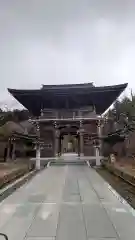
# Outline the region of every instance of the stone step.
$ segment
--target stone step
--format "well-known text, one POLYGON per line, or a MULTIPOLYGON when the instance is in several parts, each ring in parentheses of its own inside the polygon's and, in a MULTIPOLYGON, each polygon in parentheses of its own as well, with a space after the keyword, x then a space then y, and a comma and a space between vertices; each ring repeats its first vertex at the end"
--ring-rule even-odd
POLYGON ((51 164, 50 165, 60 166, 67 165, 86 165, 86 162, 84 161, 61 161, 55 160, 57 161, 51 161, 51 164))

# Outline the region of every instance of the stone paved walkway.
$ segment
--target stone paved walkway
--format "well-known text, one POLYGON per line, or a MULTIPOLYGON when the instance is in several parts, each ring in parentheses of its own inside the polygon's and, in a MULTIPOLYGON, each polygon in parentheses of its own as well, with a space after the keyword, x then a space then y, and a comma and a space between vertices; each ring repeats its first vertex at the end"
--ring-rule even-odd
POLYGON ((11 195, 0 204, 0 232, 6 233, 9 237, 9 240, 78 240, 133 240, 135 236, 135 214, 131 207, 122 201, 122 200, 115 192, 94 170, 89 168, 86 166, 51 166, 38 174, 28 183, 23 186, 11 195))

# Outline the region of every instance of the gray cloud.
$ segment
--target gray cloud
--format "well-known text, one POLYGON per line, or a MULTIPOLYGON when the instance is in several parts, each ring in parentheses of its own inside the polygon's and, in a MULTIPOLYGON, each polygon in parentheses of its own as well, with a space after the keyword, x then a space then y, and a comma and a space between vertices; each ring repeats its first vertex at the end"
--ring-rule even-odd
POLYGON ((134 67, 135 57, 135 0, 71 0, 67 1, 61 0, 6 0, 0 2, 0 95, 0 105, 7 104, 11 107, 17 106, 15 101, 8 95, 6 87, 19 88, 38 88, 43 84, 77 83, 84 82, 93 82, 97 85, 108 85, 129 82, 129 87, 135 89, 134 81, 135 73, 134 67))

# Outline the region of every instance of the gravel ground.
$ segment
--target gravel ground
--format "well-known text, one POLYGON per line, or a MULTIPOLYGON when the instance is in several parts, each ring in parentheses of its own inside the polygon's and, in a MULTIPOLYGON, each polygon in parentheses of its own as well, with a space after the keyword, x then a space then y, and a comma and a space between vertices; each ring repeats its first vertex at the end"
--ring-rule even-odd
POLYGON ((112 187, 127 201, 135 210, 135 187, 134 187, 126 182, 120 178, 107 171, 106 169, 102 168, 101 169, 97 169, 97 171, 112 187))

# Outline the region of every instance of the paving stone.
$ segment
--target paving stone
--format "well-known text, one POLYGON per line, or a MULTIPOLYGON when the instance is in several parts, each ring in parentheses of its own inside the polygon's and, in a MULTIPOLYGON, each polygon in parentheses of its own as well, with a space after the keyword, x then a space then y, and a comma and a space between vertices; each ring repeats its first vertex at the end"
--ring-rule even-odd
POLYGON ((28 236, 37 237, 54 237, 56 236, 56 232, 57 228, 58 218, 59 212, 58 205, 54 204, 43 204, 40 208, 40 209, 37 214, 33 221, 29 230, 27 234, 28 236))
POLYGON ((87 233, 88 237, 93 237, 98 238, 102 237, 103 238, 108 237, 112 238, 117 236, 114 228, 110 220, 109 219, 105 210, 102 206, 98 205, 92 205, 86 204, 88 205, 83 205, 84 218, 85 218, 87 233))
POLYGON ((82 208, 81 204, 79 205, 70 206, 66 204, 63 204, 61 208, 60 214, 58 227, 56 240, 76 240, 74 239, 81 240, 86 240, 86 233, 84 221, 83 219, 82 208))
POLYGON ((81 201, 85 203, 101 204, 100 203, 100 201, 97 195, 93 190, 90 185, 89 181, 84 177, 82 179, 82 177, 78 179, 79 188, 80 192, 81 201))
MULTIPOLYGON (((12 219, 11 217, 8 222, 8 219, 6 223, 1 229, 0 227, 0 232, 2 232, 6 234, 8 236, 9 240, 23 240, 30 226, 34 216, 35 211, 37 206, 31 206, 31 213, 26 216, 26 214, 18 213, 18 207, 16 210, 15 214, 12 215, 12 219)), ((8 208, 7 211, 9 210, 8 208)))
POLYGON ((41 194, 40 195, 36 194, 31 195, 29 196, 28 201, 32 203, 40 203, 44 202, 45 198, 45 195, 41 194))
MULTIPOLYGON (((55 238, 49 237, 30 237, 26 238, 26 240, 55 240, 55 238)), ((0 238, 0 240, 1 240, 1 239, 0 238)), ((3 239, 2 238, 2 240, 3 240, 3 239)), ((112 238, 112 240, 113 240, 113 239, 112 238)))
POLYGON ((118 240, 115 238, 90 238, 87 240, 118 240))
POLYGON ((129 209, 125 208, 122 203, 121 206, 123 207, 119 208, 116 208, 111 206, 107 206, 106 203, 104 206, 106 209, 111 220, 113 224, 117 230, 118 235, 120 236, 122 240, 132 240, 135 235, 135 217, 129 209))

